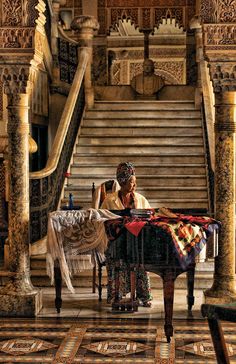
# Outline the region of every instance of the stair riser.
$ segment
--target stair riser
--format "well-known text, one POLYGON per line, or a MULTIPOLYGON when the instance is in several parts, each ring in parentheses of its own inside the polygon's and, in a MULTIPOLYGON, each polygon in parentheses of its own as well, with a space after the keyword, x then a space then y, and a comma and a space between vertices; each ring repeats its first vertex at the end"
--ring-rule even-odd
POLYGON ((200 118, 200 112, 197 110, 182 110, 178 111, 174 110, 173 111, 165 110, 164 111, 158 110, 136 110, 132 112, 128 111, 111 111, 107 110, 101 111, 95 111, 91 110, 86 112, 85 117, 86 119, 93 118, 102 118, 100 119, 106 118, 117 119, 124 118, 128 119, 135 118, 150 118, 154 119, 165 118, 200 118))
MULTIPOLYGON (((136 167, 136 176, 146 175, 148 179, 148 175, 156 175, 156 176, 169 174, 174 175, 201 175, 205 176, 206 173, 205 166, 176 166, 172 165, 168 166, 163 166, 159 165, 154 167, 136 167)), ((116 165, 112 166, 104 167, 94 166, 89 167, 89 166, 84 167, 78 166, 71 166, 71 173, 74 174, 84 175, 89 177, 89 174, 95 174, 99 176, 104 176, 109 175, 112 169, 115 171, 116 169, 116 165)))
MULTIPOLYGON (((164 199, 162 200, 149 200, 149 202, 152 208, 159 208, 164 206, 169 208, 172 209, 204 209, 208 210, 208 205, 206 200, 200 201, 194 202, 196 201, 190 201, 176 202, 173 198, 173 201, 168 201, 164 199)), ((76 201, 75 199, 75 204, 78 205, 82 206, 83 209, 91 208, 91 202, 80 200, 76 201)), ((66 199, 65 202, 63 199, 62 204, 66 204, 66 199)))
POLYGON ((133 102, 135 103, 130 102, 126 103, 126 102, 119 103, 113 102, 115 103, 105 103, 101 102, 97 103, 95 102, 94 106, 94 110, 112 110, 116 111, 121 110, 153 110, 153 111, 160 110, 184 110, 188 109, 192 110, 196 110, 193 102, 183 102, 179 103, 175 102, 174 103, 168 102, 154 101, 152 102, 133 102))
POLYGON ((177 126, 181 128, 190 127, 201 127, 201 121, 199 118, 187 119, 176 119, 176 117, 171 118, 173 119, 169 118, 162 120, 160 118, 152 119, 149 118, 145 119, 136 119, 138 118, 130 119, 118 119, 118 120, 102 118, 98 119, 89 119, 83 118, 83 126, 86 127, 124 127, 134 127, 132 128, 139 127, 175 127, 177 126))
POLYGON ((161 145, 159 146, 166 145, 171 145, 171 147, 182 145, 202 145, 203 141, 201 136, 195 136, 182 137, 178 136, 170 137, 143 137, 139 138, 133 137, 120 137, 117 135, 110 137, 86 137, 80 136, 79 143, 80 146, 91 144, 91 146, 102 145, 114 145, 112 146, 119 145, 133 145, 137 146, 142 145, 161 145))
MULTIPOLYGON (((171 164, 180 163, 184 164, 189 163, 195 163, 200 164, 205 162, 205 158, 204 155, 200 156, 187 155, 177 156, 156 156, 152 155, 146 156, 139 155, 141 156, 132 156, 130 161, 136 165, 137 163, 142 164, 154 164, 158 165, 162 163, 169 163, 171 164)), ((124 161, 124 156, 123 154, 119 156, 113 156, 100 155, 94 156, 88 155, 84 156, 80 155, 73 157, 74 164, 81 165, 85 164, 89 164, 93 166, 99 163, 105 163, 109 165, 113 165, 117 166, 120 162, 124 161)))
MULTIPOLYGON (((163 177, 156 177, 155 179, 151 179, 146 177, 142 178, 138 176, 137 181, 139 187, 146 187, 150 186, 157 187, 165 186, 163 187, 170 186, 190 187, 199 186, 206 186, 206 178, 202 177, 203 178, 196 178, 190 177, 192 178, 174 177, 169 178, 163 177)), ((115 179, 115 174, 110 175, 99 178, 97 176, 84 178, 77 177, 77 178, 72 176, 68 179, 70 184, 77 186, 85 186, 89 188, 91 187, 93 182, 94 182, 96 186, 100 185, 102 183, 106 180, 111 179, 115 179)))
MULTIPOLYGON (((163 191, 157 190, 159 191, 148 191, 137 189, 137 192, 141 193, 143 195, 148 199, 153 199, 157 197, 160 198, 175 198, 180 199, 183 195, 187 198, 191 199, 202 198, 206 199, 207 197, 207 191, 197 191, 199 190, 193 191, 177 191, 179 190, 174 191, 170 190, 163 191)), ((69 191, 65 191, 65 199, 68 199, 69 195, 69 192, 72 192, 75 199, 78 199, 91 200, 91 195, 92 195, 91 191, 76 191, 72 189, 69 191)))
POLYGON ((203 146, 174 146, 176 147, 170 146, 140 146, 116 146, 108 145, 110 146, 79 146, 79 148, 77 144, 76 151, 78 153, 85 153, 96 154, 98 153, 119 154, 123 153, 123 160, 131 157, 128 155, 136 154, 138 150, 139 154, 151 154, 149 153, 158 154, 173 154, 173 155, 182 153, 187 155, 189 153, 204 153, 203 146))
POLYGON ((152 128, 147 128, 145 129, 141 127, 139 128, 108 128, 104 127, 98 128, 99 127, 91 128, 86 128, 88 127, 82 129, 81 136, 102 136, 106 135, 119 136, 130 136, 134 135, 141 136, 159 136, 163 137, 170 136, 183 136, 183 133, 186 137, 188 135, 192 137, 197 136, 202 136, 202 128, 178 128, 180 127, 172 128, 158 128, 160 127, 152 128))

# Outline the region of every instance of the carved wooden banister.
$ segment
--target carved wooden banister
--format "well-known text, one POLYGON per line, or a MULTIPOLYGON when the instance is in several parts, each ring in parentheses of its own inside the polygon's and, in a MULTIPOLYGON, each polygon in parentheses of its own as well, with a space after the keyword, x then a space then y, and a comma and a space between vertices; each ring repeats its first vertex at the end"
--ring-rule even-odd
POLYGON ((65 176, 70 160, 83 112, 85 103, 83 81, 89 57, 89 51, 84 47, 79 53, 79 60, 77 69, 70 90, 61 118, 46 167, 40 171, 30 173, 30 196, 31 214, 30 218, 31 222, 31 242, 34 242, 44 237, 47 232, 47 218, 49 213, 57 208, 60 198, 65 176))

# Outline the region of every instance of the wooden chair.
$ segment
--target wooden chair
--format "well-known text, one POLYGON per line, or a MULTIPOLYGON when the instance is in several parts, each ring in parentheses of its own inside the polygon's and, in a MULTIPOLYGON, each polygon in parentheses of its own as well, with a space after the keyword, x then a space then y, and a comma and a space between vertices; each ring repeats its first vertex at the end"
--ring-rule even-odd
MULTIPOLYGON (((101 184, 99 187, 95 188, 95 184, 93 182, 92 189, 92 207, 97 209, 100 208, 102 203, 108 194, 113 192, 120 188, 118 184, 115 180, 108 180, 101 184)), ((96 288, 98 289, 98 293, 99 301, 103 300, 102 299, 102 288, 107 286, 102 284, 102 270, 106 265, 106 261, 101 262, 99 258, 99 254, 95 252, 96 256, 95 259, 96 261, 93 269, 92 280, 92 292, 94 293, 96 292, 96 288), (98 276, 97 278, 97 274, 98 272, 98 276)))

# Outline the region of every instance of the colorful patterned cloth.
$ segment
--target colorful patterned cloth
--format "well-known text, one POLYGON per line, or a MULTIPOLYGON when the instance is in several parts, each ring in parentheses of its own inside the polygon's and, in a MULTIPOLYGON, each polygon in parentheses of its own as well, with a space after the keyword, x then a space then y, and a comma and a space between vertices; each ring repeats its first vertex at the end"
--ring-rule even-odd
POLYGON ((124 185, 129 179, 132 175, 135 175, 135 169, 133 164, 129 162, 123 162, 125 163, 121 163, 118 165, 116 174, 117 176, 117 180, 120 185, 124 185))
POLYGON ((144 219, 129 217, 125 217, 121 220, 106 221, 105 225, 106 231, 109 241, 115 241, 122 233, 124 228, 134 235, 138 237, 143 227, 147 225, 155 226, 159 228, 159 234, 165 233, 162 238, 165 240, 170 238, 173 246, 173 251, 181 266, 184 270, 190 264, 192 263, 196 255, 198 255, 203 248, 212 232, 219 229, 220 223, 217 221, 209 217, 189 216, 178 214, 177 213, 175 218, 171 218, 162 216, 155 216, 148 219, 144 219))

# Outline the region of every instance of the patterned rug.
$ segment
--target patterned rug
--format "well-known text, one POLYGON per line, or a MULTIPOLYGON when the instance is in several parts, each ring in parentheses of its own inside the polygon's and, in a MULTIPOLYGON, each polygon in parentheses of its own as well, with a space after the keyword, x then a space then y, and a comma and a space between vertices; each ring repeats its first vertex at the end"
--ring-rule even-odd
MULTIPOLYGON (((127 319, 121 319, 22 319, 1 319, 0 326, 0 363, 29 363, 33 364, 38 363, 69 364, 78 363, 94 364, 99 363, 146 364, 199 363, 206 364, 216 363, 215 356, 207 323, 205 320, 174 320, 174 336, 169 345, 166 341, 163 330, 163 320, 127 319)), ((228 323, 223 323, 223 328, 231 363, 236 363, 236 328, 234 324, 228 323)))

